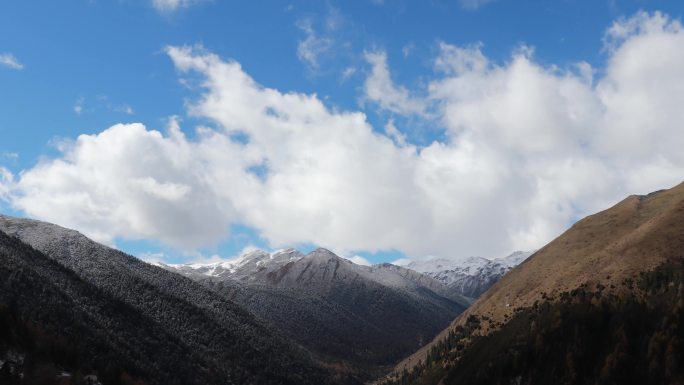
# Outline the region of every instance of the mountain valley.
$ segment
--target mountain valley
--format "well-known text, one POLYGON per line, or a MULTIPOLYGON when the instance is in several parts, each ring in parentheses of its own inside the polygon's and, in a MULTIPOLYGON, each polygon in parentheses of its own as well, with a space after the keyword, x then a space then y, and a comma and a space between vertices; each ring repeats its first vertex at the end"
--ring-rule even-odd
POLYGON ((290 249, 271 253, 253 251, 234 261, 202 265, 161 266, 194 279, 239 304, 273 327, 311 351, 328 366, 339 367, 344 374, 367 381, 381 374, 397 361, 426 343, 470 304, 470 300, 457 294, 441 283, 428 276, 391 264, 361 266, 340 257, 325 249, 318 249, 306 255, 290 249))
POLYGON ((517 252, 499 259, 423 260, 400 266, 389 264, 361 266, 321 248, 305 254, 289 248, 271 253, 255 250, 233 260, 202 264, 153 265, 92 241, 75 231, 44 222, 0 216, 0 382, 10 384, 38 383, 123 385, 136 384, 363 384, 377 380, 385 385, 496 384, 681 383, 684 379, 684 183, 671 189, 642 196, 631 196, 611 208, 583 219, 535 253, 517 252))

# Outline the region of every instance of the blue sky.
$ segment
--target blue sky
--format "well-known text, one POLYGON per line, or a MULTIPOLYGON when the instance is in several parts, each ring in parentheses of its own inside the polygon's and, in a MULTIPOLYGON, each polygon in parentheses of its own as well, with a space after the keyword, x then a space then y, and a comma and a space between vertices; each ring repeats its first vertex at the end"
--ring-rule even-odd
MULTIPOLYGON (((583 132, 572 137, 592 154, 566 156, 559 165, 597 159, 607 174, 622 176, 612 187, 587 184, 582 191, 540 190, 552 182, 526 160, 529 171, 521 185, 509 185, 514 197, 502 210, 521 204, 527 196, 558 201, 529 210, 554 210, 544 222, 531 217, 520 221, 521 214, 511 211, 509 219, 500 220, 495 212, 470 213, 468 207, 431 207, 429 196, 401 219, 407 221, 428 211, 453 210, 453 219, 431 214, 422 229, 434 227, 432 233, 420 234, 408 223, 394 238, 364 239, 361 229, 335 239, 336 227, 327 232, 301 230, 296 237, 283 235, 288 228, 270 228, 262 217, 231 198, 219 205, 231 213, 218 221, 226 230, 206 242, 175 243, 167 236, 117 223, 118 232, 102 235, 109 224, 62 218, 60 212, 87 209, 68 205, 53 212, 22 199, 39 188, 47 196, 54 196, 47 185, 23 184, 21 176, 60 159, 70 163, 69 148, 80 134, 97 135, 117 123, 141 123, 148 129, 166 133, 170 117, 177 116, 182 131, 193 144, 201 140, 195 128, 202 125, 221 132, 221 118, 209 112, 190 112, 205 96, 221 93, 201 83, 211 76, 199 68, 183 69, 180 57, 172 57, 167 47, 195 47, 178 55, 198 58, 213 54, 223 62, 238 62, 242 70, 259 84, 282 93, 314 94, 331 112, 362 112, 375 135, 397 139, 387 132, 388 121, 403 135, 404 145, 397 141, 394 149, 409 147, 419 156, 431 145, 462 146, 465 132, 478 127, 449 121, 448 105, 465 96, 446 96, 447 78, 464 74, 436 70, 436 60, 448 51, 444 45, 469 49, 486 57, 489 74, 514 68, 516 52, 525 51, 526 60, 556 81, 572 75, 579 79, 577 63, 584 62, 592 68, 588 89, 602 99, 601 80, 609 78, 612 60, 617 62, 636 39, 656 32, 629 23, 646 25, 658 15, 665 15, 670 24, 681 20, 684 4, 680 1, 615 0, 611 1, 445 1, 361 0, 348 2, 322 1, 283 2, 279 1, 244 2, 179 0, 162 10, 160 1, 118 0, 4 1, 0 6, 0 79, 0 164, 13 178, 5 181, 0 210, 11 215, 35 217, 74 227, 136 255, 163 253, 166 260, 175 262, 214 255, 234 256, 247 246, 270 248, 293 246, 307 250, 317 246, 329 247, 348 256, 359 255, 373 262, 430 256, 456 257, 474 254, 497 257, 517 247, 539 247, 576 219, 628 193, 642 192, 626 160, 603 161, 615 151, 602 147, 583 132), (504 223, 492 233, 497 240, 491 242, 485 237, 434 235, 451 225, 455 234, 474 218, 504 223), (372 94, 370 79, 384 67, 389 71, 391 84, 381 90, 407 95, 393 101, 372 94), (624 35, 606 33, 615 22, 630 30, 624 35), (610 48, 606 40, 617 40, 618 48, 610 48), (406 234, 415 233, 417 239, 409 243, 406 234)), ((681 180, 679 159, 658 142, 644 156, 663 167, 662 178, 643 183, 643 190, 681 180)), ((502 192, 494 201, 506 200, 506 183, 517 178, 513 171, 503 171, 490 189, 502 192)), ((378 193, 379 201, 359 202, 369 216, 382 216, 383 195, 378 193)), ((445 182, 444 194, 457 201, 469 182, 462 178, 459 186, 445 182)), ((553 147, 512 154, 510 159, 537 159, 541 153, 556 153, 553 147)), ((391 199, 387 211, 394 213, 407 205, 391 199)), ((303 216, 293 227, 305 227, 316 218, 303 216)), ((262 154, 264 167, 276 169, 273 158, 262 154)), ((331 210, 333 223, 348 212, 331 210)), ((666 26, 657 33, 675 35, 680 32, 666 26)), ((230 131, 233 141, 251 132, 230 131)), ((281 213, 275 205, 269 212, 274 216, 293 215, 281 213)), ((339 224, 353 230, 359 221, 339 224)), ((264 148, 263 154, 273 154, 273 148, 264 148)), ((50 202, 54 209, 65 200, 50 202)), ((391 226, 391 220, 373 226, 391 226)), ((80 193, 90 194, 86 183, 80 193)), ((318 200, 316 195, 300 198, 318 200)))

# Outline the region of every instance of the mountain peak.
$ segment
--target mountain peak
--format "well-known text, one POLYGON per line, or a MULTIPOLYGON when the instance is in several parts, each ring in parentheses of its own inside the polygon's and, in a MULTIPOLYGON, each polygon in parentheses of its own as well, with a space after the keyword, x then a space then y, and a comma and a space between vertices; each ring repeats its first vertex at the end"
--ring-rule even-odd
POLYGON ((307 256, 319 256, 332 257, 336 257, 340 257, 328 249, 321 247, 319 247, 314 250, 310 252, 307 256))

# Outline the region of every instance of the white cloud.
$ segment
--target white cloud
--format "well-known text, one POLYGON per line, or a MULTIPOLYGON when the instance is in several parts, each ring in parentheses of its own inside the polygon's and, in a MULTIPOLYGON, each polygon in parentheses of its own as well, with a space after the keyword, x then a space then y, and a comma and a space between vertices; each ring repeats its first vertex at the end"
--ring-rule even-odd
POLYGON ((18 61, 18 59, 11 53, 0 53, 0 65, 16 70, 22 70, 24 67, 24 65, 18 61))
POLYGON ((319 57, 333 47, 333 39, 328 37, 322 37, 317 34, 313 27, 311 20, 305 19, 297 22, 297 27, 304 32, 305 38, 299 41, 297 52, 298 58, 309 66, 310 70, 317 70, 319 67, 319 57))
POLYGON ((85 100, 84 98, 79 98, 74 105, 73 109, 76 114, 76 115, 80 115, 83 113, 84 109, 83 105, 85 100))
POLYGON ((355 75, 357 71, 355 67, 346 67, 342 73, 341 77, 341 81, 344 82, 348 80, 350 78, 355 75))
POLYGON ((365 57, 366 61, 371 65, 372 69, 364 84, 365 99, 377 103, 381 108, 398 114, 407 115, 413 114, 420 115, 425 113, 425 106, 422 100, 410 96, 409 91, 405 88, 400 86, 396 86, 391 79, 389 68, 387 64, 387 57, 385 52, 366 52, 365 57))
POLYGON ((460 5, 465 9, 474 10, 479 8, 496 0, 459 0, 460 5))
POLYGON ((405 58, 409 57, 415 50, 416 47, 414 43, 412 42, 407 44, 402 48, 402 53, 404 57, 405 58))
POLYGON ((435 62, 435 68, 450 75, 459 74, 470 72, 475 73, 479 73, 485 71, 489 65, 488 61, 481 51, 482 44, 480 43, 464 47, 460 47, 441 42, 439 45, 440 53, 435 62))
POLYGON ((393 139, 398 146, 403 147, 407 144, 406 140, 406 136, 399 130, 397 128, 394 123, 394 119, 390 119, 386 124, 384 128, 385 133, 389 138, 393 139))
POLYGON ((11 200, 10 190, 13 186, 14 180, 13 174, 7 169, 4 167, 0 166, 0 199, 7 200, 11 200))
POLYGON ((3 152, 2 155, 4 157, 11 160, 15 161, 19 159, 19 154, 15 152, 3 152))
POLYGON ((345 22, 345 18, 344 18, 339 10, 330 4, 327 4, 328 10, 327 15, 325 19, 325 27, 329 32, 333 32, 339 29, 343 26, 345 22))
POLYGON ((677 20, 672 20, 666 15, 660 12, 655 12, 652 14, 642 11, 629 18, 622 18, 614 23, 606 32, 604 39, 605 48, 613 50, 617 48, 628 39, 636 35, 645 35, 658 34, 662 32, 672 33, 676 34, 681 32, 682 28, 681 22, 677 20))
POLYGON ((135 112, 133 108, 127 104, 113 104, 106 95, 100 94, 95 97, 95 102, 90 103, 90 108, 86 109, 86 100, 83 96, 76 100, 73 109, 74 113, 79 116, 87 112, 92 113, 99 109, 107 109, 107 110, 128 115, 133 115, 135 112))
MULTIPOLYGON (((23 174, 13 187, 12 204, 32 216, 80 229, 97 240, 109 244, 117 237, 132 239, 154 239, 182 249, 189 249, 211 244, 226 236, 233 210, 227 202, 222 201, 207 183, 202 164, 207 161, 201 155, 213 141, 210 132, 198 143, 189 143, 178 129, 176 122, 171 122, 167 135, 145 129, 141 124, 116 125, 96 135, 81 135, 68 146, 62 146, 63 158, 43 161, 23 174)), ((218 155, 210 161, 234 162, 231 157, 218 155)), ((229 150, 232 144, 227 143, 224 149, 229 150)))
MULTIPOLYGON (((351 256, 355 251, 399 250, 410 256, 499 256, 518 249, 531 250, 540 247, 578 218, 604 208, 631 193, 645 193, 682 182, 684 172, 684 109, 684 89, 678 86, 684 75, 684 32, 669 19, 658 28, 627 28, 635 19, 620 20, 621 41, 608 51, 608 66, 594 71, 587 63, 564 70, 537 64, 530 49, 517 50, 505 64, 493 63, 482 54, 479 46, 459 47, 442 44, 435 65, 438 70, 427 91, 446 130, 445 139, 420 148, 406 142, 390 120, 383 135, 372 128, 363 113, 332 110, 314 95, 274 90, 258 84, 237 64, 195 47, 170 47, 167 51, 179 72, 201 78, 201 95, 189 105, 187 113, 214 122, 216 129, 200 127, 195 139, 186 139, 174 119, 165 134, 135 124, 114 126, 96 135, 82 135, 63 149, 60 157, 46 160, 14 177, 7 169, 0 173, 0 192, 13 206, 29 215, 73 227, 108 243, 116 238, 151 239, 184 249, 214 244, 226 238, 231 222, 251 226, 274 248, 306 243, 323 246, 351 256), (236 134, 248 139, 240 142, 230 139, 236 134)), ((400 97, 387 105, 395 107, 411 99, 407 93, 400 97)), ((655 16, 638 15, 639 24, 652 23, 655 16)))
POLYGON ((158 11, 164 13, 170 13, 184 8, 188 8, 199 3, 202 0, 152 0, 152 6, 158 11))
POLYGON ((145 252, 138 254, 138 258, 146 262, 151 264, 160 263, 164 263, 167 259, 166 255, 162 252, 145 252))
POLYGON ((112 106, 111 109, 117 112, 120 112, 125 114, 130 115, 134 114, 134 111, 132 107, 126 104, 121 105, 117 106, 112 106))
POLYGON ((358 265, 367 266, 371 266, 372 264, 365 258, 358 255, 354 255, 354 256, 346 258, 349 260, 354 263, 358 265))

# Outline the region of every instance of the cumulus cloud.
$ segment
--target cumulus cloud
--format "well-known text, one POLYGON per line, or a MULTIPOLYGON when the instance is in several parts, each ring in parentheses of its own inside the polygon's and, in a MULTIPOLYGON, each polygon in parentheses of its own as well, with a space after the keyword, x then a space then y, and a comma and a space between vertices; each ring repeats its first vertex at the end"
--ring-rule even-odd
POLYGON ((368 100, 378 104, 381 108, 398 114, 407 115, 415 114, 419 115, 423 114, 425 110, 425 106, 423 101, 417 98, 410 96, 409 92, 406 88, 395 85, 391 78, 390 71, 387 62, 387 56, 385 52, 380 51, 378 52, 365 52, 365 59, 372 67, 370 75, 366 79, 364 85, 365 98, 368 100))
MULTIPOLYGON (((407 142, 393 122, 375 131, 362 112, 331 110, 315 95, 281 91, 258 84, 237 62, 225 60, 198 47, 168 47, 167 52, 180 74, 200 79, 200 95, 188 104, 188 114, 210 121, 215 128, 199 127, 193 140, 187 138, 173 119, 164 134, 138 124, 116 125, 96 135, 83 135, 60 149, 63 153, 15 176, 5 169, 0 174, 0 195, 28 215, 73 227, 108 243, 116 238, 153 239, 184 249, 215 244, 228 236, 229 225, 236 222, 253 228, 274 248, 306 243, 323 246, 351 256, 356 251, 400 250, 411 258, 430 255, 448 257, 507 255, 511 250, 539 248, 578 218, 604 208, 631 193, 645 193, 680 183, 684 174, 684 89, 678 86, 684 74, 684 30, 662 14, 641 14, 617 22, 606 32, 620 37, 608 51, 607 67, 597 70, 584 63, 563 68, 538 64, 531 49, 518 49, 505 64, 490 62, 477 44, 463 48, 443 43, 434 62, 436 73, 427 90, 445 131, 444 139, 420 148, 407 142)), ((373 58, 389 73, 383 56, 373 58)))
MULTIPOLYGON (((208 185, 202 172, 202 154, 208 142, 212 142, 210 133, 199 142, 189 143, 173 121, 166 136, 157 131, 147 130, 142 124, 118 124, 96 135, 81 135, 74 141, 61 147, 64 157, 44 161, 24 173, 13 187, 12 204, 32 216, 82 230, 97 240, 110 245, 117 236, 132 239, 154 239, 179 248, 189 249, 210 244, 226 236, 233 209, 218 197, 212 186, 208 185)), ((232 158, 218 155, 212 162, 233 162, 232 158)))
POLYGON ((25 67, 24 66, 12 53, 0 53, 0 65, 16 70, 21 70, 25 67))

